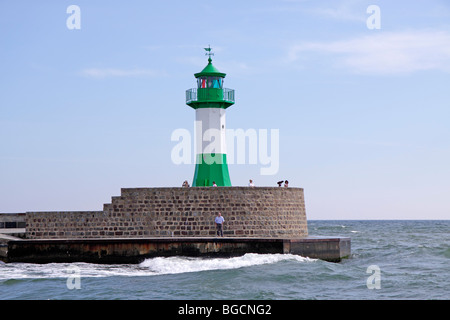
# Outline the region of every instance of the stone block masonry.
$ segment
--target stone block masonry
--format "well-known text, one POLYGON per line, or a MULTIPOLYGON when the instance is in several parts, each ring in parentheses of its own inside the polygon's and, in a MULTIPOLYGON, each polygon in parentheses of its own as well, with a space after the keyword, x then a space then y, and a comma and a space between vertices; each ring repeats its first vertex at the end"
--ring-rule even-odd
POLYGON ((113 197, 111 203, 104 205, 103 211, 61 212, 27 212, 26 217, 26 237, 30 239, 89 238, 130 238, 153 237, 210 237, 215 236, 214 218, 220 211, 225 218, 224 233, 225 237, 253 237, 296 238, 308 236, 305 207, 303 188, 256 187, 192 187, 190 188, 125 188, 121 190, 121 196, 113 197))

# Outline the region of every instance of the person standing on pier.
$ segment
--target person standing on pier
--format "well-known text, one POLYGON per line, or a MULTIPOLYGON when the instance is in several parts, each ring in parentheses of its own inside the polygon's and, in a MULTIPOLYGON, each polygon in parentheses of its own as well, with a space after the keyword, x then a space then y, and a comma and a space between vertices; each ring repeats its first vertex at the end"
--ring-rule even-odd
POLYGON ((219 236, 223 237, 223 228, 224 218, 222 217, 220 212, 219 212, 215 219, 216 228, 217 232, 217 236, 219 236))

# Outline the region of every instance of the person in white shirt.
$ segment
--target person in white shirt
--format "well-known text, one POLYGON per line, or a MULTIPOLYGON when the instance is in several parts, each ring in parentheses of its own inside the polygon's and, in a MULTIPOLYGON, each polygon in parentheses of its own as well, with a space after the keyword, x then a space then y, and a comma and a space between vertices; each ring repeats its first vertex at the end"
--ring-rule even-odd
POLYGON ((250 178, 248 186, 250 187, 254 187, 254 184, 252 180, 250 178))
POLYGON ((222 217, 220 211, 216 217, 215 216, 215 221, 217 233, 217 236, 219 236, 223 237, 223 228, 224 218, 222 217))

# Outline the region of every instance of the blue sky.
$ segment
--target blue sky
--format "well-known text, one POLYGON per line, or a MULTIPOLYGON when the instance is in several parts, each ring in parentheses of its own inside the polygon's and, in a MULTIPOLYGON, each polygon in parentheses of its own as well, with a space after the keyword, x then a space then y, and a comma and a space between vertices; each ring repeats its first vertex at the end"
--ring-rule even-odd
POLYGON ((225 86, 236 90, 236 104, 227 110, 227 128, 279 129, 280 165, 276 176, 260 175, 261 164, 229 165, 232 185, 246 185, 251 178, 257 186, 275 186, 277 180, 288 179, 292 186, 305 188, 307 219, 449 219, 450 212, 450 4, 445 0, 385 1, 334 0, 330 1, 296 0, 274 1, 16 1, 0 2, 0 212, 102 210, 102 206, 120 193, 120 188, 180 186, 185 179, 193 181, 194 164, 175 165, 171 160, 172 132, 180 127, 193 131, 194 111, 185 104, 185 90, 195 87, 194 73, 201 71, 207 62, 203 48, 210 44, 214 51, 213 64, 226 74, 225 86), (68 5, 80 6, 81 29, 69 30, 66 25, 68 5), (366 11, 371 4, 380 7, 381 29, 368 29, 366 22, 371 15, 366 11))

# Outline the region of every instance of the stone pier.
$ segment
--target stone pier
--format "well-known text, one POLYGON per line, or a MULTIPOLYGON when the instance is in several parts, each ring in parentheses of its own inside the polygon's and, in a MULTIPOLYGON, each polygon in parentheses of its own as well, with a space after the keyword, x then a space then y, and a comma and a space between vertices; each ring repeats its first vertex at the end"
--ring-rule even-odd
POLYGON ((137 263, 151 257, 179 255, 192 256, 235 256, 247 253, 289 253, 331 261, 338 261, 350 255, 350 239, 334 237, 309 237, 308 232, 303 188, 265 187, 192 187, 190 188, 123 188, 120 196, 112 197, 111 203, 105 204, 102 211, 62 212, 26 212, 25 217, 26 224, 25 240, 12 240, 8 242, 8 248, 3 260, 10 262, 28 262, 41 263, 56 262, 137 263), (223 239, 215 237, 215 228, 214 219, 219 211, 225 219, 223 239))
POLYGON ((66 212, 27 212, 26 217, 26 238, 33 239, 84 238, 139 237, 206 237, 215 235, 214 217, 220 212, 225 219, 224 235, 228 237, 304 237, 308 236, 305 207, 303 188, 255 187, 193 187, 189 188, 140 188, 122 189, 120 197, 112 197, 112 203, 104 205, 104 211, 66 212))

